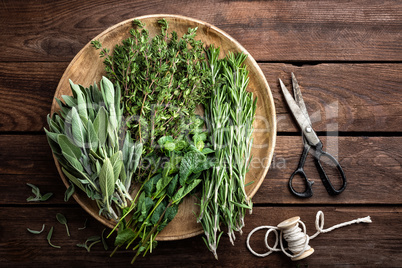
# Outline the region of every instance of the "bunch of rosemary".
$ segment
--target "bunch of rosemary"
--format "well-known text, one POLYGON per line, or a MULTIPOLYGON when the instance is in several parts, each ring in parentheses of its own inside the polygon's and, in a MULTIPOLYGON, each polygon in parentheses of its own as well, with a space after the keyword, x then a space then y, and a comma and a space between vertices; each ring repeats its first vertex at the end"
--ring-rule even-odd
POLYGON ((205 108, 207 127, 211 131, 210 142, 215 153, 216 163, 204 178, 202 197, 200 205, 201 211, 198 220, 202 224, 206 238, 204 240, 207 246, 217 259, 216 252, 221 235, 221 225, 226 226, 228 235, 232 244, 234 244, 236 230, 241 233, 244 225, 244 217, 246 209, 252 210, 252 204, 245 192, 245 177, 248 170, 252 140, 251 136, 252 132, 257 99, 253 100, 253 94, 246 90, 249 81, 247 68, 243 64, 248 55, 241 53, 236 54, 230 53, 223 59, 218 60, 219 49, 211 46, 208 50, 208 58, 211 70, 211 82, 213 86, 213 92, 209 103, 205 108))
POLYGON ((99 208, 99 213, 109 218, 118 220, 122 209, 128 206, 128 202, 132 200, 129 191, 132 179, 132 175, 137 168, 142 151, 142 144, 133 142, 129 133, 125 133, 124 142, 119 142, 119 138, 123 108, 120 101, 121 95, 119 87, 114 88, 113 84, 105 77, 100 81, 100 91, 96 84, 87 88, 74 84, 70 81, 73 96, 62 96, 64 102, 55 98, 60 107, 60 115, 56 113, 47 116, 49 130, 45 130, 49 144, 61 167, 63 172, 70 181, 70 187, 67 191, 70 197, 75 185, 87 194, 89 198, 96 201, 99 208))
POLYGON ((105 70, 109 79, 122 88, 125 107, 124 114, 126 118, 126 124, 134 139, 144 144, 144 156, 148 155, 158 148, 157 140, 162 136, 169 136, 176 137, 195 128, 195 110, 197 105, 206 103, 210 96, 211 86, 209 82, 210 70, 207 65, 207 61, 202 42, 195 39, 197 28, 189 28, 187 33, 179 39, 177 33, 173 31, 169 37, 168 30, 168 23, 164 18, 158 21, 161 28, 161 33, 151 38, 144 24, 138 20, 133 21, 133 28, 130 32, 131 36, 113 49, 113 54, 108 48, 103 48, 99 40, 92 41, 94 48, 101 49, 100 56, 104 58, 105 70))

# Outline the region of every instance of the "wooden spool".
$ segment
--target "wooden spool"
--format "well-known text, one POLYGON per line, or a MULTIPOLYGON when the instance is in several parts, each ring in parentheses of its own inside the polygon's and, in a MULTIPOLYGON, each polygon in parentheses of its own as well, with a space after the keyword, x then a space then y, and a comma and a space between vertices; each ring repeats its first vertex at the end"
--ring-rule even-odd
MULTIPOLYGON (((135 18, 145 23, 151 37, 161 32, 157 21, 165 17, 169 24, 169 32, 176 31, 179 37, 186 33, 189 27, 198 27, 197 38, 201 40, 207 45, 213 44, 220 47, 222 57, 229 52, 243 52, 248 55, 245 63, 249 71, 250 80, 248 89, 258 98, 256 114, 256 119, 253 126, 256 130, 253 135, 254 141, 251 153, 254 160, 259 159, 262 163, 252 164, 246 178, 246 184, 253 181, 253 183, 246 187, 246 192, 249 198, 253 197, 262 183, 266 175, 272 159, 276 138, 276 117, 274 103, 270 89, 263 73, 254 59, 237 41, 221 30, 205 22, 182 16, 172 15, 149 15, 135 18)), ((54 96, 60 99, 62 95, 72 95, 69 84, 69 78, 76 84, 80 84, 87 87, 95 82, 99 82, 101 78, 105 74, 103 60, 99 56, 99 50, 94 49, 89 42, 74 58, 65 71, 59 83, 54 96)), ((172 222, 157 236, 157 240, 176 240, 190 237, 203 233, 202 226, 196 222, 196 216, 198 209, 196 197, 189 197, 184 200, 179 209, 178 213, 172 222)), ((129 37, 129 31, 132 27, 132 18, 111 27, 94 38, 102 43, 103 47, 113 50, 114 46, 129 37)), ((115 226, 115 222, 107 219, 99 215, 96 203, 89 199, 84 192, 77 191, 72 197, 92 216, 111 229, 115 226)), ((56 158, 54 157, 57 169, 66 187, 69 185, 56 158)), ((51 113, 58 112, 59 108, 55 99, 52 104, 51 113)))
MULTIPOLYGON (((300 219, 300 217, 299 216, 295 216, 279 223, 277 226, 281 231, 289 229, 295 227, 298 222, 300 219)), ((306 258, 314 253, 314 249, 312 248, 310 248, 300 255, 301 256, 291 258, 292 261, 297 261, 306 258)), ((298 254, 301 252, 291 252, 294 254, 298 254)))

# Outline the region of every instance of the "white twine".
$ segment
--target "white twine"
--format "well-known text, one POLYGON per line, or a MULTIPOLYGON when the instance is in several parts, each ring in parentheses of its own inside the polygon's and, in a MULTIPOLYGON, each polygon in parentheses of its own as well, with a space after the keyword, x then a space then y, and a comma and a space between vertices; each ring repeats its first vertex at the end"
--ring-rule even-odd
POLYGON ((298 220, 297 224, 290 228, 283 230, 275 226, 261 226, 254 229, 250 232, 248 236, 246 241, 247 247, 252 254, 259 257, 265 257, 269 255, 274 252, 281 251, 287 256, 291 258, 296 258, 302 255, 303 253, 311 248, 309 245, 309 241, 315 238, 321 233, 326 233, 338 228, 344 227, 352 224, 359 223, 372 223, 370 216, 364 218, 360 218, 350 221, 338 224, 326 229, 323 229, 324 223, 324 214, 322 211, 318 211, 316 215, 315 227, 317 231, 314 235, 310 236, 306 235, 306 228, 304 223, 300 220, 298 220), (269 251, 261 254, 254 251, 251 247, 249 242, 252 235, 256 232, 263 229, 268 229, 265 235, 264 241, 266 246, 269 251), (272 248, 268 243, 268 237, 272 231, 275 235, 275 242, 272 248), (288 249, 283 247, 283 238, 287 241, 288 245, 288 249), (289 254, 287 250, 291 251, 294 254, 289 254), (299 224, 303 226, 303 232, 299 225, 299 224), (278 248, 278 241, 280 245, 280 248, 278 248), (280 235, 277 234, 279 229, 280 235))

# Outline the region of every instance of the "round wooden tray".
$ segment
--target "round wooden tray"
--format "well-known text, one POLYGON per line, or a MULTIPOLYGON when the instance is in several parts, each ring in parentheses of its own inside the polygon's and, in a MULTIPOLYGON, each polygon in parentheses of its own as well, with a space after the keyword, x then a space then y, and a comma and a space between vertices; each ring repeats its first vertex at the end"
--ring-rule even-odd
MULTIPOLYGON (((152 37, 160 32, 160 28, 156 22, 164 17, 169 23, 169 31, 177 31, 179 38, 190 28, 198 27, 197 38, 203 41, 206 45, 213 44, 220 47, 222 57, 230 51, 235 52, 242 51, 248 55, 246 62, 249 72, 250 81, 248 90, 253 92, 258 98, 256 115, 256 119, 254 124, 255 130, 253 134, 254 141, 251 153, 253 157, 245 183, 254 182, 246 188, 246 193, 250 198, 254 196, 264 179, 272 160, 276 137, 276 117, 273 98, 269 87, 264 75, 254 59, 237 41, 221 30, 205 22, 182 16, 158 14, 159 15, 149 15, 135 18, 144 22, 152 37)), ((71 95, 69 84, 69 78, 75 83, 87 87, 95 82, 99 83, 101 77, 105 74, 103 61, 99 56, 99 50, 94 49, 89 42, 74 58, 65 71, 57 87, 54 97, 59 98, 63 95, 71 95)), ((175 218, 158 236, 156 240, 179 240, 197 235, 203 232, 201 225, 196 223, 196 218, 197 206, 195 197, 189 197, 183 201, 175 218)), ((116 44, 129 37, 129 31, 132 27, 132 18, 113 26, 97 36, 93 39, 101 41, 103 46, 112 50, 116 44)), ((77 191, 73 196, 78 203, 93 217, 108 227, 113 228, 115 223, 99 215, 96 203, 91 200, 82 191, 77 191)), ((56 158, 54 157, 56 166, 64 184, 68 187, 69 183, 64 175, 56 158)), ((60 110, 57 104, 53 99, 51 114, 60 110)))

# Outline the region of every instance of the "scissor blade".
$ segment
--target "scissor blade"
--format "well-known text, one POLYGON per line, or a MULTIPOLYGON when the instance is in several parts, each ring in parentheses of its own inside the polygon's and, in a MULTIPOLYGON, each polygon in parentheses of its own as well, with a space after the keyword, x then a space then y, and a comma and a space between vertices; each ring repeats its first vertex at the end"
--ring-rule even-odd
POLYGON ((295 76, 292 71, 291 76, 292 76, 292 80, 293 90, 295 100, 301 110, 306 118, 308 119, 308 121, 310 124, 311 126, 311 121, 308 113, 306 107, 305 103, 302 96, 301 91, 295 76))
POLYGON ((320 141, 318 137, 312 128, 311 124, 302 111, 296 102, 292 97, 290 93, 284 84, 281 79, 279 79, 282 91, 284 95, 288 105, 292 113, 300 127, 305 137, 309 142, 313 146, 318 144, 320 141))

